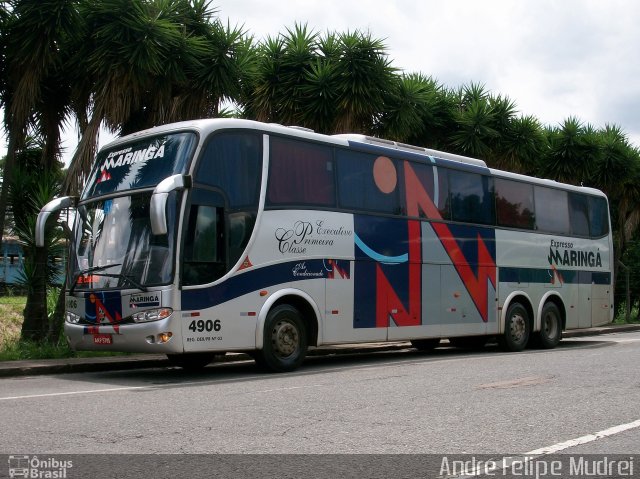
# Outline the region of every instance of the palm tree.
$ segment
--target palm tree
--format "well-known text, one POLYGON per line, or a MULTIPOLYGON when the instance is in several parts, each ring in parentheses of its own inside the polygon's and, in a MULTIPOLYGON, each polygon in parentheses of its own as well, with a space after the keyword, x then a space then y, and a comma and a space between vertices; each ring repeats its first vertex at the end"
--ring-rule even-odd
MULTIPOLYGON (((2 8, 2 17, 5 24, 2 30, 3 61, 2 102, 5 107, 4 123, 9 137, 9 146, 3 174, 2 190, 0 194, 0 236, 3 232, 10 187, 16 189, 15 183, 21 178, 17 174, 25 168, 20 162, 27 157, 17 154, 27 148, 26 139, 28 131, 43 139, 43 146, 39 151, 39 161, 28 166, 42 178, 53 178, 58 167, 60 132, 69 112, 70 76, 65 64, 69 54, 68 46, 75 35, 80 21, 77 10, 77 2, 69 0, 17 0, 10 3, 11 9, 2 8)), ((46 322, 46 284, 39 279, 44 276, 43 268, 47 260, 47 249, 34 247, 29 256, 32 261, 34 282, 30 286, 25 313, 24 337, 43 340, 46 322)), ((23 232, 35 221, 35 209, 31 219, 21 218, 15 214, 25 203, 25 197, 32 201, 40 195, 41 189, 32 183, 33 188, 13 198, 14 227, 21 227, 23 232)))
POLYGON ((443 94, 440 86, 435 80, 418 73, 397 76, 392 90, 388 92, 383 111, 378 127, 380 135, 402 142, 413 143, 422 143, 428 135, 429 130, 437 130, 443 126, 440 108, 440 98, 443 94))
POLYGON ((358 132, 373 133, 379 123, 387 95, 396 83, 396 70, 392 67, 386 55, 384 43, 380 40, 372 38, 371 34, 357 31, 338 34, 328 32, 323 38, 305 26, 296 24, 293 29, 287 29, 286 33, 273 37, 269 37, 258 45, 255 72, 248 89, 243 96, 243 116, 263 121, 268 121, 305 126, 326 133, 358 132))
MULTIPOLYGON (((596 133, 600 141, 601 153, 594 163, 589 180, 589 184, 603 190, 609 198, 616 251, 616 257, 621 258, 636 235, 640 224, 640 159, 640 152, 630 145, 627 137, 617 125, 607 125, 596 133)), ((617 271, 618 265, 616 261, 615 270, 617 271)))
POLYGON ((507 124, 505 130, 501 132, 499 144, 499 150, 494 157, 494 163, 496 167, 515 172, 527 174, 534 174, 538 159, 546 150, 548 146, 544 130, 538 119, 530 115, 528 116, 521 116, 512 118, 507 124))
POLYGON ((370 32, 357 31, 343 33, 338 36, 340 47, 340 54, 336 65, 338 77, 340 81, 339 86, 338 114, 335 120, 334 133, 352 132, 359 133, 372 133, 384 107, 386 93, 392 89, 396 81, 397 68, 393 68, 386 52, 386 46, 382 40, 373 38, 370 32))
POLYGON ((73 158, 64 187, 67 193, 77 192, 87 174, 94 156, 99 131, 102 124, 114 132, 126 133, 176 120, 190 119, 219 114, 221 101, 238 99, 243 79, 250 60, 250 40, 246 39, 241 29, 225 27, 215 18, 208 0, 99 0, 93 1, 83 0, 80 11, 85 21, 84 35, 73 62, 82 76, 75 84, 73 109, 81 127, 82 137, 73 158))
POLYGON ((324 36, 318 38, 317 47, 314 58, 308 65, 304 82, 298 87, 303 98, 303 106, 300 117, 300 124, 319 132, 329 134, 333 132, 339 107, 340 95, 340 77, 337 65, 340 58, 340 44, 337 34, 328 31, 324 36))
POLYGON ((245 116, 254 115, 257 120, 276 122, 286 124, 299 124, 309 119, 304 111, 307 106, 309 74, 318 63, 318 34, 309 30, 306 25, 295 24, 293 29, 287 29, 287 33, 272 37, 268 37, 258 45, 256 67, 249 86, 251 90, 245 94, 245 116))
POLYGON ((60 324, 52 328, 47 315, 46 286, 52 285, 56 276, 60 273, 59 263, 54 262, 54 258, 62 256, 61 232, 54 221, 48 224, 46 237, 47 247, 41 248, 35 246, 35 225, 38 211, 58 193, 61 177, 60 170, 40 170, 40 164, 44 145, 27 139, 26 147, 18 152, 16 157, 18 161, 12 182, 9 189, 9 198, 13 213, 12 232, 18 239, 25 254, 20 281, 27 291, 27 299, 25 307, 21 338, 28 340, 42 340, 48 337, 57 338, 60 324))
POLYGON ((3 62, 2 102, 5 107, 5 125, 9 138, 9 145, 4 174, 5 181, 0 196, 0 235, 3 230, 7 201, 7 193, 15 165, 15 151, 24 147, 26 134, 29 128, 44 139, 41 166, 47 170, 56 168, 59 154, 60 130, 68 115, 69 79, 65 65, 65 58, 69 41, 76 33, 79 20, 76 2, 68 0, 17 0, 9 3, 14 7, 9 11, 3 4, 2 17, 5 24, 2 30, 3 62))
POLYGON ((168 120, 173 121, 206 117, 217 117, 222 115, 222 103, 237 104, 241 102, 244 89, 255 68, 255 54, 251 39, 242 28, 225 25, 210 13, 203 16, 197 25, 192 25, 193 31, 191 35, 187 34, 185 50, 191 52, 192 57, 186 64, 187 80, 173 87, 178 93, 173 94, 171 115, 168 120))
POLYGON ((458 112, 456 116, 456 121, 457 125, 456 129, 450 136, 450 142, 455 151, 465 155, 483 159, 488 159, 491 155, 493 151, 493 146, 499 137, 499 133, 495 127, 496 114, 492 108, 490 103, 484 98, 478 98, 466 99, 460 104, 464 106, 458 112))
POLYGON ((601 156, 601 150, 600 139, 593 127, 589 125, 585 126, 576 117, 568 117, 561 126, 546 130, 549 143, 549 148, 546 155, 541 156, 538 171, 538 175, 559 181, 579 185, 589 181, 594 165, 601 156))

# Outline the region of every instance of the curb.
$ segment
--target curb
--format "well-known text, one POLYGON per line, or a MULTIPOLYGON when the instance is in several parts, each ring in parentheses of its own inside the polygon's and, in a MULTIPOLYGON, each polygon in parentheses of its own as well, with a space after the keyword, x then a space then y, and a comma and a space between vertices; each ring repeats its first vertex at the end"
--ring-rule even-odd
MULTIPOLYGON (((78 358, 8 361, 0 362, 0 378, 33 375, 37 375, 111 371, 170 367, 170 363, 164 355, 146 355, 100 357, 96 358, 78 358)), ((309 350, 306 356, 323 356, 357 354, 372 352, 395 351, 411 348, 410 342, 406 341, 396 342, 336 345, 309 350)), ((593 328, 572 330, 563 332, 563 338, 571 338, 640 331, 640 324, 626 324, 624 325, 606 326, 593 328)), ((215 362, 232 362, 252 359, 250 355, 245 353, 229 353, 215 362)))
POLYGON ((620 333, 638 331, 640 331, 640 324, 621 324, 623 325, 606 326, 565 331, 564 330, 562 337, 565 338, 577 337, 592 336, 620 333))

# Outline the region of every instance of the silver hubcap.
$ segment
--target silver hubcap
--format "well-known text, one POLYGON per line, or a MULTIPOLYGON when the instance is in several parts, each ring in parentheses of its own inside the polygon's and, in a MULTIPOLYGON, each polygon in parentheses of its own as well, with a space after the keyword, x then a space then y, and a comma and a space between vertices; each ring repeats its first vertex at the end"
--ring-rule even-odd
POLYGON ((543 319, 543 332, 547 338, 554 338, 557 333, 558 323, 554 314, 552 313, 546 313, 543 319))
POLYGON ((275 325, 272 330, 271 340, 272 342, 274 352, 281 357, 287 357, 293 354, 298 349, 299 339, 299 333, 295 325, 285 320, 280 320, 275 325))
POLYGON ((511 317, 510 326, 510 333, 513 340, 519 343, 523 341, 524 339, 526 328, 526 322, 523 316, 519 314, 515 314, 511 317))

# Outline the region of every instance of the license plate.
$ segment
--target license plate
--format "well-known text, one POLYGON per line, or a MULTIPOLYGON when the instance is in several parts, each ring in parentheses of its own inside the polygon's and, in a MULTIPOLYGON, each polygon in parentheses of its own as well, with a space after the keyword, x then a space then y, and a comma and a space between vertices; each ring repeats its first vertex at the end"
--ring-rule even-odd
POLYGON ((93 337, 93 342, 94 344, 103 345, 109 345, 113 342, 111 334, 94 334, 93 337))

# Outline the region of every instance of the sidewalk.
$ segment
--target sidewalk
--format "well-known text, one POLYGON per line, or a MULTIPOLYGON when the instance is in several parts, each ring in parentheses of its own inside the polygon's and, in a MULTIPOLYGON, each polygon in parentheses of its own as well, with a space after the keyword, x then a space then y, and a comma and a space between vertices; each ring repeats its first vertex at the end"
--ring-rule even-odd
MULTIPOLYGON (((135 355, 104 357, 8 361, 0 362, 0 377, 87 372, 92 372, 170 367, 165 355, 140 354, 135 355)), ((307 356, 323 356, 337 354, 354 354, 361 353, 399 350, 411 348, 409 341, 357 344, 349 344, 324 346, 308 351, 307 356)), ((571 330, 563 333, 563 338, 568 338, 636 331, 640 331, 640 323, 624 325, 609 325, 593 328, 571 330)), ((251 359, 249 355, 242 353, 228 353, 224 358, 218 361, 231 362, 251 359)))

